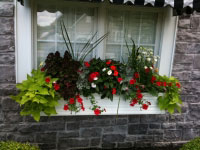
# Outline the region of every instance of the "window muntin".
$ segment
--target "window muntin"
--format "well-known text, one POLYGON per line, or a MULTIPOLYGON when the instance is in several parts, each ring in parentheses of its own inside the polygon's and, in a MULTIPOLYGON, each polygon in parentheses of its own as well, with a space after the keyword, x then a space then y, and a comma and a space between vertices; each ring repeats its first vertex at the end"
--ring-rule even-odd
MULTIPOLYGON (((49 52, 54 52, 58 51, 62 54, 64 54, 64 51, 67 49, 64 41, 62 36, 61 25, 60 27, 61 20, 63 20, 66 26, 72 45, 72 46, 75 51, 75 55, 79 55, 79 51, 93 34, 94 35, 96 31, 95 26, 96 23, 94 19, 95 19, 94 14, 95 16, 95 9, 91 8, 79 8, 67 7, 61 8, 60 6, 60 8, 53 10, 50 12, 46 10, 45 9, 41 11, 41 8, 38 8, 37 13, 37 46, 36 55, 37 65, 41 63, 40 62, 44 61, 49 52)), ((93 54, 91 54, 85 59, 91 59, 93 56, 93 54)), ((92 47, 92 42, 91 45, 92 47)))
MULTIPOLYGON (((37 23, 37 45, 35 51, 35 66, 39 66, 40 62, 44 61, 49 52, 54 52, 58 50, 62 55, 67 48, 62 38, 60 23, 60 20, 63 19, 67 28, 74 49, 76 54, 87 41, 96 32, 104 34, 96 34, 101 36, 106 33, 109 32, 107 39, 98 46, 85 60, 89 60, 93 57, 100 57, 103 59, 113 59, 121 61, 126 61, 128 52, 125 44, 124 37, 125 37, 130 47, 132 46, 132 42, 130 38, 134 40, 137 46, 141 46, 155 50, 154 51, 155 55, 160 55, 160 41, 161 33, 162 16, 160 11, 143 11, 143 9, 113 9, 108 6, 104 7, 99 7, 99 5, 85 6, 82 7, 74 5, 63 5, 63 6, 58 3, 58 5, 40 5, 44 3, 40 2, 36 6, 37 14, 35 17, 37 21, 35 24, 37 23), (102 19, 102 10, 106 12, 103 18, 103 32, 101 31, 102 27, 99 28, 100 20, 100 16, 102 19), (51 35, 45 39, 41 36, 51 31, 51 35), (46 29, 44 29, 38 25, 43 24, 47 26, 46 29), (46 23, 53 21, 53 23, 49 25, 46 23)), ((92 42, 91 45, 92 48, 92 42)))

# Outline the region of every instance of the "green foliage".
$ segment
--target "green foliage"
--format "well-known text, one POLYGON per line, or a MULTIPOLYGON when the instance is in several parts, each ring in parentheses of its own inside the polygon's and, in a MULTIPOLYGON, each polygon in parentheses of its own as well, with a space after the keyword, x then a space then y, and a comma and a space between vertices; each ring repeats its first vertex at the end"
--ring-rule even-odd
POLYGON ((10 141, 6 142, 0 142, 0 150, 40 150, 37 146, 33 146, 28 143, 21 143, 10 141))
POLYGON ((69 100, 70 98, 74 98, 78 92, 78 88, 77 88, 76 84, 78 80, 79 76, 78 72, 80 67, 81 67, 81 63, 78 61, 73 60, 71 55, 67 50, 64 55, 64 57, 61 57, 59 52, 54 53, 50 53, 45 61, 45 65, 44 67, 46 70, 46 74, 54 78, 56 78, 58 79, 57 83, 60 85, 60 89, 58 91, 62 97, 63 98, 66 100, 69 100))
POLYGON ((113 95, 118 94, 120 94, 120 92, 122 88, 122 82, 120 82, 119 83, 118 78, 122 78, 123 79, 127 76, 123 73, 125 73, 125 66, 121 63, 117 61, 111 60, 101 60, 99 57, 98 59, 94 58, 89 62, 90 66, 91 67, 87 67, 83 68, 84 72, 86 75, 82 77, 87 79, 86 81, 88 84, 87 88, 83 88, 83 95, 86 96, 96 93, 100 94, 102 99, 103 99, 106 97, 112 100, 113 99, 113 95), (92 77, 97 72, 96 81, 95 78, 93 80, 92 77), (110 69, 113 65, 116 69, 114 70, 110 69), (116 93, 113 94, 113 90, 116 90, 116 93), (110 64, 107 64, 107 62, 110 62, 110 64), (109 73, 110 71, 110 75, 109 73))
MULTIPOLYGON (((163 96, 159 96, 158 99, 158 106, 159 106, 161 110, 168 110, 169 113, 172 114, 174 113, 175 109, 177 109, 179 113, 180 111, 181 113, 181 108, 182 100, 180 98, 180 87, 176 85, 180 83, 179 82, 176 78, 172 77, 168 78, 170 77, 164 76, 157 76, 157 80, 160 82, 166 82, 168 85, 169 86, 164 87, 165 91, 164 95, 163 96), (169 85, 170 84, 170 87, 169 85)), ((161 88, 163 88, 162 86, 161 88)))
POLYGON ((200 137, 198 137, 185 144, 183 146, 180 150, 200 150, 200 137))
POLYGON ((59 101, 60 97, 55 91, 52 83, 57 81, 57 79, 55 78, 46 77, 46 73, 39 70, 34 70, 32 71, 32 75, 27 75, 27 80, 24 81, 16 86, 20 91, 20 93, 16 96, 12 96, 12 99, 19 103, 22 108, 20 115, 32 115, 35 120, 38 121, 40 120, 40 112, 44 112, 45 114, 49 116, 52 114, 56 114, 55 106, 59 105, 58 104, 58 99, 59 101), (46 78, 48 78, 51 80, 48 82, 46 82, 46 78))

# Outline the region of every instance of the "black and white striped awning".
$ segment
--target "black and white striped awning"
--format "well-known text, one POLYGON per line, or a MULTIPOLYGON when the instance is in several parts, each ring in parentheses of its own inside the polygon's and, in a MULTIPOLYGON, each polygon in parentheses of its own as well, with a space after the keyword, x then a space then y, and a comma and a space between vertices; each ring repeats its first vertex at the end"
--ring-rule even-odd
MULTIPOLYGON (((159 7, 164 7, 169 6, 173 8, 176 15, 180 15, 184 13, 190 14, 194 11, 200 12, 200 0, 109 0, 111 3, 116 4, 137 5, 142 6, 159 7)), ((78 1, 95 2, 102 2, 105 0, 80 0, 78 1)), ((24 0, 17 0, 23 5, 24 0)))

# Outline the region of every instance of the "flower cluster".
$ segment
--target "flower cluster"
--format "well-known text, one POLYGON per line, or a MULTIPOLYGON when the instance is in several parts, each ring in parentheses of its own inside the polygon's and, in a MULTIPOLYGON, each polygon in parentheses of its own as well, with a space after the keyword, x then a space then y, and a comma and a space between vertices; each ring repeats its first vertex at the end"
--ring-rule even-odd
POLYGON ((77 110, 79 108, 83 111, 85 111, 85 108, 83 104, 83 99, 79 96, 81 95, 78 95, 74 98, 70 98, 68 102, 69 103, 64 105, 64 109, 65 111, 69 110, 73 110, 73 109, 75 106, 77 110))

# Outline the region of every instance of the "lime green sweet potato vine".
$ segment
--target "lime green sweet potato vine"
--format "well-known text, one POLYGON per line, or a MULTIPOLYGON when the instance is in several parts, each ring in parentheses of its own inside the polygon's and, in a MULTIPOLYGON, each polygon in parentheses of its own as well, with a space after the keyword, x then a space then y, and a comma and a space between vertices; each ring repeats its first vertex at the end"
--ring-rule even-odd
POLYGON ((22 109, 20 113, 22 115, 32 115, 35 120, 38 121, 40 120, 40 113, 43 112, 47 115, 49 116, 52 114, 56 114, 55 106, 59 105, 58 104, 58 99, 59 101, 60 97, 54 88, 55 88, 53 84, 58 80, 55 78, 46 77, 46 76, 45 72, 38 69, 39 70, 34 70, 32 71, 32 75, 27 75, 27 80, 24 81, 16 86, 20 91, 20 93, 16 96, 12 96, 12 100, 13 99, 18 103, 19 103, 22 109))
POLYGON ((168 83, 168 86, 165 87, 165 91, 163 96, 158 97, 158 106, 159 106, 161 110, 168 110, 169 113, 172 114, 174 113, 175 109, 179 111, 177 112, 181 112, 181 108, 182 100, 180 98, 180 94, 181 88, 180 90, 180 85, 179 81, 175 78, 174 77, 170 77, 170 78, 166 76, 157 76, 157 77, 159 81, 168 83))

